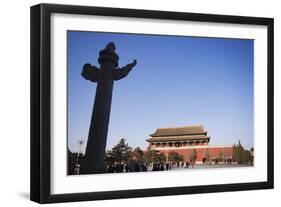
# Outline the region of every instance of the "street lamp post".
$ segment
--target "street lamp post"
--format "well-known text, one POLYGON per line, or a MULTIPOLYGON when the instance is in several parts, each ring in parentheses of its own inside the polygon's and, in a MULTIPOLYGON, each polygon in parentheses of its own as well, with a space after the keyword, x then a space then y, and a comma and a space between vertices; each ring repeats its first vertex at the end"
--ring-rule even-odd
POLYGON ((75 174, 80 174, 80 170, 79 157, 81 153, 81 150, 82 146, 84 143, 85 142, 84 139, 80 138, 82 139, 79 139, 77 143, 78 145, 78 151, 76 163, 75 168, 75 174))

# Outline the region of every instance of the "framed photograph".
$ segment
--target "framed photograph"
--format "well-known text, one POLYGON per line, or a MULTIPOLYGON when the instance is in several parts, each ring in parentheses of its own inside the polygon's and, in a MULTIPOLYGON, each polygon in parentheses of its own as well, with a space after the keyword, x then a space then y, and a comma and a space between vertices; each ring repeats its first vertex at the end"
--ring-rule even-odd
POLYGON ((273 19, 269 18, 143 10, 47 4, 31 6, 31 200, 44 203, 95 200, 217 192, 262 189, 273 189, 273 19))

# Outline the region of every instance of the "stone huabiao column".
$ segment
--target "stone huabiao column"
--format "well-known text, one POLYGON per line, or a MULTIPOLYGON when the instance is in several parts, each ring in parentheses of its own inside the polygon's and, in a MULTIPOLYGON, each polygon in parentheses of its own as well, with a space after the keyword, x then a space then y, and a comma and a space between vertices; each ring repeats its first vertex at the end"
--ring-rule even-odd
POLYGON ((118 68, 118 63, 119 57, 115 51, 116 48, 114 42, 109 42, 104 49, 100 51, 98 61, 100 65, 100 69, 88 63, 83 66, 83 70, 81 75, 87 80, 98 83, 97 84, 95 99, 91 120, 88 137, 87 145, 84 160, 81 167, 81 174, 85 174, 102 173, 106 172, 106 169, 104 161, 105 157, 105 151, 108 131, 108 127, 111 107, 113 86, 114 81, 120 80, 128 75, 137 62, 136 60, 122 68, 118 68))

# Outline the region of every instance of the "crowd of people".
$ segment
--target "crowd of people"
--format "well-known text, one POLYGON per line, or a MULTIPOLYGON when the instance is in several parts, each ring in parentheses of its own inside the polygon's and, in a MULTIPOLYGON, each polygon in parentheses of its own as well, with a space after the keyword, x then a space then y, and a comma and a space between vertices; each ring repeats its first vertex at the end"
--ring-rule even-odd
POLYGON ((165 163, 153 163, 152 166, 152 171, 157 171, 172 170, 172 168, 180 168, 178 167, 185 168, 189 168, 190 164, 189 162, 167 162, 165 163))
POLYGON ((124 162, 119 162, 111 163, 107 164, 107 173, 115 173, 132 172, 143 172, 147 171, 147 164, 145 162, 141 162, 137 161, 138 162, 128 162, 130 163, 124 162))
POLYGON ((108 163, 106 167, 107 169, 107 173, 114 173, 133 172, 137 172, 156 171, 165 171, 172 170, 172 168, 189 168, 190 164, 189 162, 167 162, 165 163, 161 162, 151 163, 149 164, 145 162, 137 161, 132 161, 128 163, 126 162, 122 162, 108 163))

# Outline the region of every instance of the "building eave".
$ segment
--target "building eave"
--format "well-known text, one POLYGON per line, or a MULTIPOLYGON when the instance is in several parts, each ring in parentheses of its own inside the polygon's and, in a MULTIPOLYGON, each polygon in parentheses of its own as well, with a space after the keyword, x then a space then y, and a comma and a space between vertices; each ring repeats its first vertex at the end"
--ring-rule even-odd
POLYGON ((196 141, 194 142, 201 140, 207 140, 209 143, 210 137, 211 136, 192 137, 194 136, 188 137, 184 136, 180 137, 176 137, 171 136, 167 137, 160 137, 150 138, 145 141, 150 142, 161 142, 178 141, 189 141, 187 142, 196 141))

